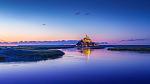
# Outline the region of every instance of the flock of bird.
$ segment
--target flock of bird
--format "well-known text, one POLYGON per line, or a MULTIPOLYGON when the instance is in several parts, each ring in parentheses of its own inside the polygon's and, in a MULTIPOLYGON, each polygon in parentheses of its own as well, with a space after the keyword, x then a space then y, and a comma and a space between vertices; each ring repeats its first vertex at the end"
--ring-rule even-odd
MULTIPOLYGON (((92 13, 88 12, 84 12, 86 13, 79 11, 77 11, 73 14, 76 15, 82 15, 80 14, 86 15, 90 15, 92 13)), ((46 26, 46 24, 44 23, 41 25, 46 26)))
MULTIPOLYGON (((74 15, 81 15, 83 13, 79 11, 78 11, 74 13, 76 14, 74 15)), ((91 15, 89 14, 91 13, 88 12, 84 13, 84 15, 91 15)))

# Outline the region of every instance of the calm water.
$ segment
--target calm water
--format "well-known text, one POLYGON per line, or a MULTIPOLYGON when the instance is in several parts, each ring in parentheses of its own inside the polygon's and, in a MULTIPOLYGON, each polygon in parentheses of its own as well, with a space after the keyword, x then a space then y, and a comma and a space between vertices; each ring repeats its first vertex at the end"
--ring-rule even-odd
POLYGON ((62 50, 66 53, 62 58, 51 60, 42 61, 36 62, 29 62, 23 63, 25 62, 19 63, 0 63, 0 84, 74 84, 125 84, 150 84, 150 53, 129 52, 109 51, 102 49, 93 50, 87 49, 80 50, 74 49, 64 49, 66 50, 62 50))

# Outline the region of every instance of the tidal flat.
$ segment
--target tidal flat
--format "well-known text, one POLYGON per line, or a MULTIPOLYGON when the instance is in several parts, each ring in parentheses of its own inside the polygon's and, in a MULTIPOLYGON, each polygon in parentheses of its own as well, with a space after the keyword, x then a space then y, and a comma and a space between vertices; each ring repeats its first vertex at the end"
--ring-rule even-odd
POLYGON ((6 48, 2 47, 4 48, 1 47, 0 52, 0 62, 26 62, 39 61, 43 60, 54 59, 61 58, 65 53, 62 51, 58 50, 54 49, 56 50, 50 49, 52 50, 44 49, 41 50, 37 49, 33 49, 26 47, 20 49, 17 47, 12 47, 6 48))
POLYGON ((142 46, 138 45, 140 46, 118 46, 109 48, 106 50, 115 51, 133 51, 146 52, 150 52, 150 47, 148 46, 142 46))
MULTIPOLYGON (((31 45, 27 46, 1 46, 0 49, 0 62, 32 62, 46 60, 50 59, 54 59, 61 58, 65 53, 59 49, 66 49, 77 48, 77 49, 79 48, 74 45, 31 45)), ((108 51, 128 51, 145 52, 150 52, 150 46, 136 45, 101 45, 97 47, 92 47, 89 49, 102 49, 107 48, 108 51)), ((79 49, 80 51, 80 48, 79 49)))

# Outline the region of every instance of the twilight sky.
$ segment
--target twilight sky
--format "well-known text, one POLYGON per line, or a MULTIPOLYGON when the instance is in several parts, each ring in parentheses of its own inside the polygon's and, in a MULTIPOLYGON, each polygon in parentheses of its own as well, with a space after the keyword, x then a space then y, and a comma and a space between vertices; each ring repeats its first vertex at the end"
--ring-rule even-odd
POLYGON ((144 44, 150 44, 150 32, 149 34, 150 28, 150 1, 148 0, 0 0, 0 41, 9 41, 32 40, 59 40, 66 39, 64 40, 73 39, 80 39, 84 34, 88 34, 90 36, 96 41, 119 42, 123 43, 126 42, 131 43, 129 42, 144 44))

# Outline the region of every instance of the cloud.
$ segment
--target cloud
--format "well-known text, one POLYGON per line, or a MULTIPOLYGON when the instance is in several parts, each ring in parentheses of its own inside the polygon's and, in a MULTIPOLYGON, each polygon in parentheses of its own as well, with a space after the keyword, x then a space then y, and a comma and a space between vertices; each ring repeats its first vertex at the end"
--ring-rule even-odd
POLYGON ((150 45, 150 38, 139 38, 137 39, 128 39, 122 40, 117 42, 117 44, 122 44, 120 45, 124 44, 127 45, 125 44, 130 45, 150 45))

